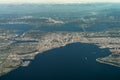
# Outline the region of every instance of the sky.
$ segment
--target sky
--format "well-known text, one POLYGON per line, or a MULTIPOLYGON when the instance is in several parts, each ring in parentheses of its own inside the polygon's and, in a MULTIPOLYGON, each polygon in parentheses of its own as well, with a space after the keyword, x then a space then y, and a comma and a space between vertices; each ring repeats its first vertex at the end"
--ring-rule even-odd
POLYGON ((0 3, 85 3, 90 2, 88 3, 97 2, 120 2, 120 0, 0 0, 0 3))

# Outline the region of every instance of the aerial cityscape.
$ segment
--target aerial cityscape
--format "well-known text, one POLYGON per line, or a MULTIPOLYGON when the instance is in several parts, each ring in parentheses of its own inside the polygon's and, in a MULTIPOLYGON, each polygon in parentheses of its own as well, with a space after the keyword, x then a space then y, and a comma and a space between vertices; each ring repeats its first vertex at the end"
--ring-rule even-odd
POLYGON ((114 80, 120 80, 119 72, 120 74, 120 13, 120 3, 89 3, 79 4, 75 3, 71 4, 31 4, 25 3, 23 4, 0 4, 0 80, 35 80, 33 79, 40 80, 73 80, 77 79, 86 80, 92 79, 93 80, 107 80, 105 79, 114 80))

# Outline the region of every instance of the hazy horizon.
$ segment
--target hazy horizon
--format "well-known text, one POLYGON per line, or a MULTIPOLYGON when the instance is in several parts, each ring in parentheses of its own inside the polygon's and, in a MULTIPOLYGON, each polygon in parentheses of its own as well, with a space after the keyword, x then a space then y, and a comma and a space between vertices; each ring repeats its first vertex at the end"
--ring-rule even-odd
POLYGON ((8 3, 13 4, 11 3, 15 4, 13 3, 19 3, 17 4, 22 3, 32 3, 45 4, 52 4, 56 3, 54 4, 58 3, 56 4, 69 3, 108 3, 106 2, 111 3, 116 3, 120 2, 120 0, 107 0, 101 1, 103 0, 99 1, 101 0, 68 0, 70 1, 62 0, 36 0, 32 1, 28 0, 0 0, 0 3, 5 3, 10 4, 8 3))

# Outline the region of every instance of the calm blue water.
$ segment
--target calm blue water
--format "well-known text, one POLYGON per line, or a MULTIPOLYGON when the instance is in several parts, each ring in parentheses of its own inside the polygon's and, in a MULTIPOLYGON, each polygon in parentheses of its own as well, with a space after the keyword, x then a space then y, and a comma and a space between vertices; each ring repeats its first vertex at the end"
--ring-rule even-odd
MULTIPOLYGON (((42 26, 38 28, 34 27, 36 26, 32 26, 25 24, 4 24, 2 25, 1 23, 0 28, 3 28, 13 30, 13 29, 18 31, 15 33, 20 34, 21 34, 31 29, 39 30, 46 31, 64 31, 79 32, 83 32, 83 29, 79 26, 75 24, 77 23, 67 23, 62 25, 48 26, 42 26)), ((100 31, 107 30, 110 28, 107 26, 95 26, 93 27, 85 28, 86 31, 100 31)))
POLYGON ((0 28, 2 28, 12 30, 17 30, 17 32, 15 33, 21 34, 33 28, 32 26, 24 24, 4 24, 2 25, 1 23, 0 28))
POLYGON ((38 54, 28 67, 20 67, 17 69, 1 77, 0 76, 0 80, 120 80, 120 68, 104 64, 99 63, 95 61, 96 58, 106 56, 110 54, 109 50, 107 49, 100 49, 96 46, 92 44, 88 44, 74 43, 75 44, 70 44, 64 47, 62 47, 54 49, 47 51, 42 54, 38 54), (87 57, 87 59, 84 58, 87 57))
POLYGON ((75 33, 75 31, 79 32, 83 31, 82 28, 78 27, 76 24, 72 23, 67 23, 63 25, 47 26, 43 26, 36 29, 39 29, 45 31, 74 31, 75 33))
MULTIPOLYGON (((75 23, 67 23, 62 25, 48 26, 42 26, 36 29, 39 29, 45 31, 70 31, 73 32, 71 31, 78 32, 83 32, 83 31, 82 27, 81 27, 75 23)), ((85 28, 86 31, 102 31, 110 29, 109 26, 105 26, 101 25, 102 26, 96 26, 85 28)))

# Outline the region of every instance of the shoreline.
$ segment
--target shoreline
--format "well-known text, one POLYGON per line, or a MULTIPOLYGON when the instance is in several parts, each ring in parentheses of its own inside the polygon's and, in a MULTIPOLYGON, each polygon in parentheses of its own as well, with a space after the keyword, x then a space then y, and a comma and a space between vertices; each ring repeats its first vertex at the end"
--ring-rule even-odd
POLYGON ((99 60, 101 58, 97 58, 96 61, 100 63, 110 65, 115 67, 119 67, 120 69, 120 66, 115 64, 110 63, 110 62, 99 60))
MULTIPOLYGON (((16 55, 12 57, 12 59, 15 58, 15 60, 23 60, 27 59, 31 60, 34 59, 37 54, 41 54, 46 51, 56 48, 62 47, 68 45, 68 44, 77 43, 82 43, 93 44, 97 46, 101 49, 100 47, 104 48, 108 48, 112 46, 107 46, 110 45, 109 42, 113 43, 114 40, 116 40, 116 37, 115 39, 113 38, 109 39, 111 38, 103 38, 105 37, 101 38, 88 38, 84 37, 84 34, 83 33, 71 32, 54 32, 56 33, 45 34, 47 35, 40 37, 42 38, 38 38, 38 40, 37 45, 33 45, 33 46, 37 46, 30 49, 36 48, 37 50, 38 51, 26 54, 21 55, 17 54, 16 55), (106 42, 107 40, 107 43, 105 44, 102 42, 106 42)), ((28 39, 30 40, 37 39, 30 35, 30 34, 29 32, 29 36, 24 35, 23 38, 20 39, 23 39, 28 40, 28 39)), ((29 46, 31 44, 20 44, 22 45, 18 45, 18 47, 19 49, 19 46, 23 46, 25 45, 29 46)), ((23 64, 25 64, 27 67, 26 63, 23 62, 23 64)), ((120 42, 119 40, 117 43, 120 42)), ((22 64, 18 65, 21 66, 22 64)), ((14 70, 12 69, 13 70, 8 70, 10 71, 14 70)), ((29 65, 31 62, 28 64, 29 65)), ((14 67, 16 68, 15 65, 14 67)), ((26 32, 25 34, 27 34, 26 32)), ((101 63, 103 63, 102 61, 101 63)), ((23 48, 24 50, 24 47, 23 48)))

